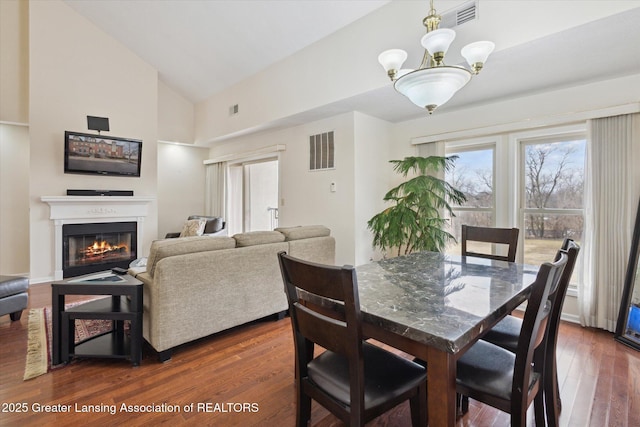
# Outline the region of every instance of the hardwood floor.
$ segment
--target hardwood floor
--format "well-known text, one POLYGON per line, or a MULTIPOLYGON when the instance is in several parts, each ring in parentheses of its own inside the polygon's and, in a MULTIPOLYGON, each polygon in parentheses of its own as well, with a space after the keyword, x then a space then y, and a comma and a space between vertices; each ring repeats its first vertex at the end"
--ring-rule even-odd
MULTIPOLYGON (((74 360, 70 365, 28 381, 22 381, 26 354, 28 313, 24 312, 21 321, 11 322, 8 315, 0 317, 0 425, 5 426, 51 425, 62 426, 127 424, 131 426, 146 425, 286 426, 295 424, 295 398, 293 380, 293 346, 289 319, 257 322, 178 348, 169 362, 161 365, 147 348, 141 366, 134 368, 125 361, 101 359, 74 360), (139 405, 139 412, 127 412, 121 407, 139 405), (44 412, 65 408, 71 409, 68 413, 44 412), (156 405, 162 412, 149 411, 148 405, 156 405), (80 412, 97 408, 102 412, 80 412), (17 412, 23 403, 27 411, 17 412)), ((640 353, 614 341, 610 333, 565 323, 561 325, 558 352, 559 377, 563 406, 561 426, 640 426, 640 353)), ((471 400, 469 413, 458 421, 458 426, 502 426, 510 424, 507 414, 471 400)), ((409 408, 407 403, 371 422, 370 426, 410 426, 409 408)), ((34 284, 30 290, 30 308, 50 306, 50 286, 34 284)), ((341 425, 336 418, 314 402, 311 425, 324 427, 341 425)), ((530 411, 530 426, 534 420, 530 411)))

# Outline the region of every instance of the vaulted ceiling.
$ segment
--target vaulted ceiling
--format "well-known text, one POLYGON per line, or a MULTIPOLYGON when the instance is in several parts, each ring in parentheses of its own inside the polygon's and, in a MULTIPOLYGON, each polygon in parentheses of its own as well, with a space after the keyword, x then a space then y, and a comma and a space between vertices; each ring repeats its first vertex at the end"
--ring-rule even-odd
MULTIPOLYGON (((287 57, 387 4, 390 0, 169 0, 165 1, 145 0, 129 1, 65 0, 69 5, 126 46, 158 70, 160 79, 192 102, 201 101, 287 57)), ((601 16, 541 37, 530 37, 495 52, 477 81, 472 81, 444 107, 450 109, 640 72, 640 1, 596 1, 602 9, 601 16), (617 2, 619 12, 612 13, 606 7, 617 2)), ((292 117, 292 122, 308 120, 345 111, 357 110, 393 122, 420 117, 424 112, 399 95, 390 85, 292 117)), ((536 3, 554 19, 554 3, 569 4, 573 2, 522 1, 523 6, 536 3)), ((440 0, 435 5, 444 4, 443 12, 456 1, 440 0)), ((405 24, 420 26, 421 16, 414 21, 405 24)), ((504 16, 504 25, 509 25, 510 17, 504 16)), ((428 10, 427 0, 420 0, 425 4, 424 11, 428 10)))

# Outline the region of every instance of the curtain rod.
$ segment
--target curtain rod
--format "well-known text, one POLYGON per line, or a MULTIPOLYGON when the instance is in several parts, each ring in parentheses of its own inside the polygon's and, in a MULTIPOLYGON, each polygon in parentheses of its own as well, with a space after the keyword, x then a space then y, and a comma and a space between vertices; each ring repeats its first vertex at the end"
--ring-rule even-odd
POLYGON ((286 145, 282 144, 270 146, 254 150, 244 152, 232 153, 208 159, 203 162, 205 165, 210 164, 222 162, 226 162, 236 160, 251 158, 255 156, 260 156, 279 153, 278 152, 286 150, 286 145))

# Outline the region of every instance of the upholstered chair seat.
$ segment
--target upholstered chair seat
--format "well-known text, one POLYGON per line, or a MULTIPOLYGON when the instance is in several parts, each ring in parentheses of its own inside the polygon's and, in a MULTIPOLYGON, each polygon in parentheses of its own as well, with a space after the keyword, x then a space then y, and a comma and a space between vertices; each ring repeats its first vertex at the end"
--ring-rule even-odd
MULTIPOLYGON (((366 409, 373 408, 393 399, 397 399, 403 394, 419 386, 424 379, 425 372, 423 367, 411 361, 396 355, 369 343, 363 342, 364 375, 364 404, 366 409)), ((349 364, 347 358, 332 352, 325 352, 307 364, 309 379, 326 392, 346 405, 350 405, 349 364)))

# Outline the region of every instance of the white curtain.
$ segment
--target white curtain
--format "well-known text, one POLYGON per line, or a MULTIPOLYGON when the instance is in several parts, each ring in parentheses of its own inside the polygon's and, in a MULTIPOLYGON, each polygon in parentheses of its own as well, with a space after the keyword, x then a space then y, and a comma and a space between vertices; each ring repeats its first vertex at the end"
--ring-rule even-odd
POLYGON ((219 162, 206 165, 205 207, 205 214, 208 216, 216 216, 221 217, 227 220, 226 209, 226 178, 227 166, 226 162, 219 162))
POLYGON ((590 120, 587 145, 585 187, 585 233, 583 245, 584 267, 583 285, 578 287, 578 300, 581 325, 601 328, 611 331, 615 330, 625 277, 640 187, 640 114, 633 114, 590 120))

